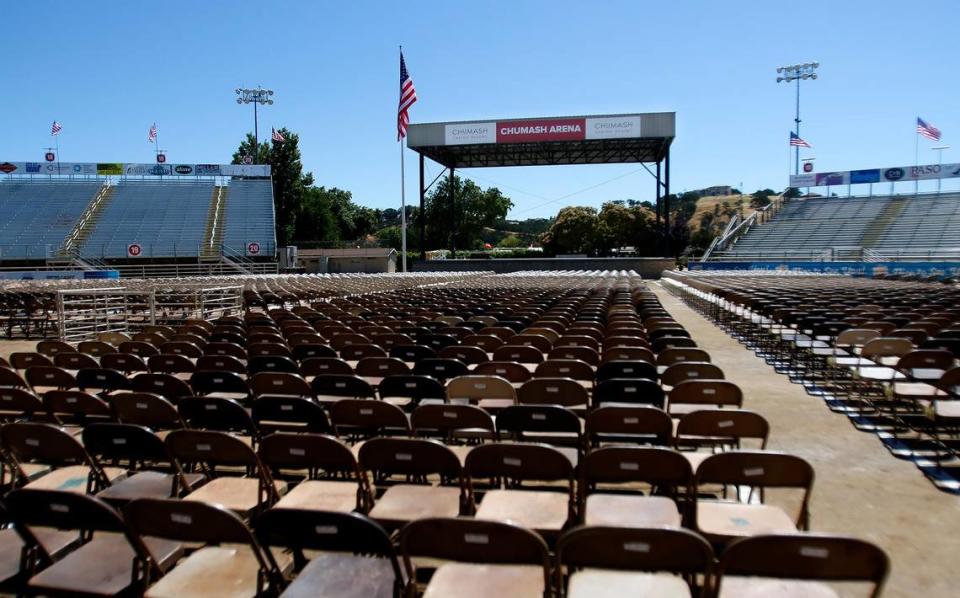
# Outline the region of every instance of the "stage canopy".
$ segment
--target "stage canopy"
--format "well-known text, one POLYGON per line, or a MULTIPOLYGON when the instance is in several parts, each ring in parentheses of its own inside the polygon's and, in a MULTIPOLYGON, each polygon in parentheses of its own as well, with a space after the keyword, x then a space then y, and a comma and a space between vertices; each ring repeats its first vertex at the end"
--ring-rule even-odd
MULTIPOLYGON (((424 160, 428 158, 446 167, 452 184, 455 170, 461 168, 632 163, 655 163, 655 172, 644 165, 655 181, 656 212, 658 225, 662 219, 665 232, 669 230, 669 203, 661 208, 661 198, 670 195, 670 147, 675 135, 675 112, 503 119, 410 124, 407 133, 407 147, 419 153, 420 205, 421 240, 426 238, 424 211, 425 195, 428 188, 424 186, 424 160)), ((456 255, 455 234, 449 236, 451 253, 456 255)), ((454 186, 450 184, 450 206, 454 205, 454 186)), ((425 260, 425 247, 421 246, 421 258, 425 260)))
POLYGON ((659 162, 665 158, 675 134, 675 113, 650 113, 509 119, 411 124, 408 130, 407 144, 409 148, 448 168, 494 167, 515 166, 659 162))

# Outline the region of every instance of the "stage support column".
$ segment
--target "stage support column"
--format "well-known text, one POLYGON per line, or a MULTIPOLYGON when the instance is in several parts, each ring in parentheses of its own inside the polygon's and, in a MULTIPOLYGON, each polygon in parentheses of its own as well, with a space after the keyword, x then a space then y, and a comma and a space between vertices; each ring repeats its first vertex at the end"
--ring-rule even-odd
POLYGON ((658 230, 659 230, 661 214, 661 187, 662 183, 661 174, 661 161, 658 160, 656 164, 656 189, 655 193, 656 217, 656 225, 658 230))
POLYGON ((419 157, 419 213, 420 237, 420 258, 422 262, 426 262, 426 229, 425 206, 424 173, 424 157, 422 153, 418 153, 419 157))
POLYGON ((666 234, 666 247, 665 256, 669 258, 672 248, 670 225, 670 201, 669 197, 671 192, 670 189, 670 150, 668 146, 665 156, 664 172, 664 222, 666 234))
POLYGON ((450 240, 451 257, 452 259, 456 257, 456 242, 457 220, 455 201, 455 168, 450 165, 449 172, 449 197, 451 217, 451 233, 450 240))

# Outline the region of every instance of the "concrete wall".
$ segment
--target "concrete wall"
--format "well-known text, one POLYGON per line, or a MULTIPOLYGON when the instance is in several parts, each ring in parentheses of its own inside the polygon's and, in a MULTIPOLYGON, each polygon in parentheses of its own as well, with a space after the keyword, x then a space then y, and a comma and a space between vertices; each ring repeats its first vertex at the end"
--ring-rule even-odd
POLYGON ((658 279, 663 270, 675 268, 674 258, 645 258, 541 258, 450 260, 429 260, 425 262, 418 260, 413 264, 412 270, 417 272, 436 271, 462 271, 485 270, 500 273, 539 270, 634 270, 646 279, 658 279))

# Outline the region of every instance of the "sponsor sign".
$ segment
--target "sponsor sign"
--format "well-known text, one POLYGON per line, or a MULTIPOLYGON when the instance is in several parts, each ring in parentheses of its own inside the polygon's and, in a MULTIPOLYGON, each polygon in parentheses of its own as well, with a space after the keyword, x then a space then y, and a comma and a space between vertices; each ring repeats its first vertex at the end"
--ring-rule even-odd
POLYGON ((12 163, 8 162, 0 163, 0 172, 8 174, 12 173, 18 170, 19 168, 18 166, 12 163))
POLYGON ((573 118, 571 119, 558 119, 511 121, 497 122, 496 143, 510 143, 585 140, 586 120, 582 118, 573 118))
POLYGON ((849 178, 849 173, 845 172, 832 172, 828 173, 817 173, 815 186, 831 186, 848 184, 849 178))
POLYGON ((953 178, 960 178, 960 163, 950 163, 913 166, 907 166, 825 173, 790 175, 790 187, 800 187, 887 182, 893 183, 907 181, 914 181, 953 178))
POLYGON ((445 145, 460 145, 479 144, 496 143, 496 129, 497 123, 493 122, 485 123, 449 124, 445 126, 445 145))
POLYGON ((194 171, 193 166, 183 164, 179 164, 174 167, 174 172, 179 175, 191 175, 194 171))
POLYGON ((220 165, 216 164, 199 164, 194 167, 194 174, 198 175, 213 176, 218 176, 221 174, 220 165))
POLYGON ((803 170, 805 173, 809 173, 813 171, 813 164, 810 162, 805 162, 803 166, 803 170))
POLYGON ((32 174, 41 174, 43 165, 41 163, 31 162, 27 162, 25 165, 25 172, 32 174))
POLYGON ((127 257, 140 257, 142 254, 142 246, 137 243, 132 243, 127 245, 127 257))
POLYGON ((251 255, 259 255, 261 250, 259 242, 249 242, 247 245, 247 253, 251 255))
POLYGON ((234 165, 220 165, 221 176, 239 176, 262 177, 266 177, 270 176, 271 170, 269 165, 234 165))
POLYGON ((870 169, 866 170, 856 170, 850 172, 850 183, 852 184, 875 183, 880 181, 880 169, 870 169))
POLYGON ((166 162, 166 158, 165 154, 159 153, 158 153, 156 157, 156 162, 160 164, 162 164, 166 162))
POLYGON ((612 117, 590 118, 586 119, 585 139, 594 139, 636 138, 641 137, 641 116, 625 116, 623 117, 612 117))
POLYGON ((96 168, 96 173, 100 175, 119 175, 123 174, 123 164, 119 163, 97 163, 96 168))
POLYGON ((54 153, 52 152, 46 152, 45 155, 45 161, 47 162, 51 162, 55 161, 56 157, 54 153))

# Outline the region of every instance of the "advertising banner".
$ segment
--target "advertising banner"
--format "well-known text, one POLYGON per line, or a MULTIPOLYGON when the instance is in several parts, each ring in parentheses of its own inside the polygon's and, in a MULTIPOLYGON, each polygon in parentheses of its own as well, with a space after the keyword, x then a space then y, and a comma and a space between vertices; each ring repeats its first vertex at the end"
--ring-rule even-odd
POLYGON ((445 125, 445 145, 462 145, 479 144, 496 143, 496 129, 497 123, 493 122, 486 123, 451 124, 445 125))
POLYGON ((790 186, 797 187, 830 186, 852 184, 861 184, 910 181, 931 180, 951 178, 960 178, 960 163, 906 166, 823 173, 807 173, 790 176, 790 186))
POLYGON ((614 117, 586 118, 585 139, 604 139, 627 138, 637 138, 641 137, 641 116, 626 116, 624 117, 614 117))
POLYGON ((179 164, 127 163, 23 162, 0 161, 0 174, 17 175, 96 175, 105 176, 112 175, 135 176, 231 176, 270 177, 272 167, 265 165, 179 164))
POLYGON ((497 143, 507 143, 585 140, 586 118, 574 118, 572 119, 552 119, 497 122, 496 137, 497 143))

